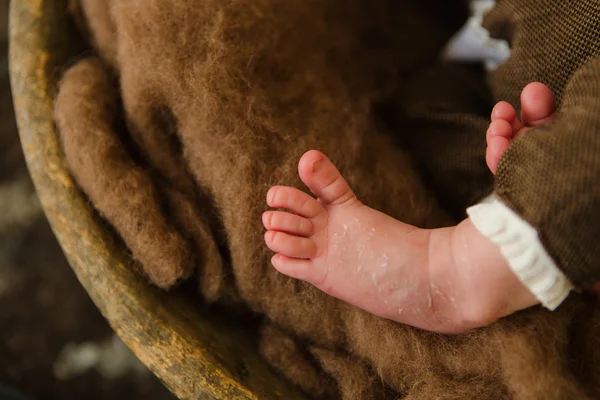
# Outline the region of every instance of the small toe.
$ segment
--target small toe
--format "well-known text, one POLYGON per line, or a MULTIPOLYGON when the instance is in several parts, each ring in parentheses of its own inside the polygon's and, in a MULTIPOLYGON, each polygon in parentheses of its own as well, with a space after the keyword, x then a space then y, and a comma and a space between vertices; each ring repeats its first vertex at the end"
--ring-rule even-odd
POLYGON ((491 115, 491 121, 503 120, 507 122, 511 125, 514 132, 516 132, 522 128, 522 123, 517 117, 517 113, 513 106, 509 103, 504 101, 500 101, 493 109, 491 115))
POLYGON ((295 236, 283 232, 271 231, 272 230, 265 232, 265 242, 270 249, 275 252, 293 258, 307 259, 314 258, 316 255, 317 247, 314 241, 308 238, 295 236))
POLYGON ((498 165, 502 156, 509 146, 511 142, 507 138, 500 136, 495 136, 490 138, 488 142, 488 146, 486 152, 486 162, 490 170, 494 174, 496 174, 498 165))
POLYGON ((268 211, 264 213, 262 218, 263 224, 267 230, 271 230, 288 233, 293 235, 307 237, 313 234, 313 225, 311 221, 303 217, 286 212, 278 211, 268 211))
POLYGON ((299 163, 298 167, 300 178, 319 199, 323 203, 329 205, 339 205, 356 199, 355 195, 345 180, 337 169, 329 159, 319 151, 311 150, 303 155, 299 163))
POLYGON ((505 101, 499 101, 494 107, 491 114, 491 121, 494 121, 500 119, 510 122, 516 118, 517 118, 516 112, 513 106, 509 103, 505 101))
POLYGON ((281 186, 275 186, 270 189, 267 194, 267 203, 270 207, 277 208, 285 208, 305 218, 313 218, 325 211, 322 205, 316 199, 296 188, 281 186))
POLYGON ((502 137, 507 139, 511 139, 513 137, 514 133, 513 129, 509 122, 505 120, 500 119, 493 121, 490 125, 486 134, 486 139, 489 146, 490 140, 495 137, 502 137))
POLYGON ((272 265, 281 273, 296 279, 306 280, 310 277, 313 267, 313 263, 309 260, 300 259, 288 257, 282 254, 275 254, 271 260, 272 265))
POLYGON ((527 126, 532 127, 538 126, 549 122, 553 120, 556 114, 557 107, 555 98, 548 86, 538 82, 534 82, 525 87, 521 94, 521 110, 523 123, 527 126))

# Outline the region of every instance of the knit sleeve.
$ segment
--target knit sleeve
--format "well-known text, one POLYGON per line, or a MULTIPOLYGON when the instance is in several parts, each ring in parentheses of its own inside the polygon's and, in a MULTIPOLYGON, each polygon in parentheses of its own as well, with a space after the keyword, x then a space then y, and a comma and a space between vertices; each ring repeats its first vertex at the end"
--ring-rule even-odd
POLYGON ((540 241, 536 230, 500 201, 495 195, 491 195, 483 201, 467 210, 471 221, 481 234, 499 247, 510 268, 524 285, 535 295, 542 305, 551 310, 556 309, 568 295, 573 288, 572 284, 548 254, 540 241))
POLYGON ((566 88, 558 118, 552 123, 529 131, 514 142, 504 154, 499 165, 495 185, 495 192, 498 198, 538 232, 539 239, 550 256, 576 287, 589 287, 600 280, 600 57, 589 62, 574 74, 566 88))

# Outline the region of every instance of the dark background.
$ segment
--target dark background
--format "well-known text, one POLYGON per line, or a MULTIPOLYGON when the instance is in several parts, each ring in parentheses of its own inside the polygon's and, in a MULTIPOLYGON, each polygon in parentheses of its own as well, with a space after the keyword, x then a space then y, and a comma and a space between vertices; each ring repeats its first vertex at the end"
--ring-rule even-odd
POLYGON ((8 12, 9 0, 0 0, 0 386, 10 387, 34 399, 70 399, 75 398, 98 399, 173 399, 171 395, 133 355, 114 334, 80 285, 65 259, 43 214, 27 171, 20 146, 13 112, 8 73, 8 12))

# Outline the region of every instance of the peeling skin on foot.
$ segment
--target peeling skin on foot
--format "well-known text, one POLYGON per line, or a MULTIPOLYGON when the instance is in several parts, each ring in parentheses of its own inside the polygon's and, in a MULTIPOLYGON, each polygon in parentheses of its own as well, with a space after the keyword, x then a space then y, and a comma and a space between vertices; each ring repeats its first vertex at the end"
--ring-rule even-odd
POLYGON ((383 260, 381 266, 383 267, 381 268, 386 268, 388 264, 388 257, 386 253, 385 252, 382 256, 383 260))
POLYGON ((430 291, 429 290, 427 295, 428 301, 428 308, 431 308, 432 306, 432 296, 430 291))
POLYGON ((391 307, 399 301, 403 301, 408 295, 408 293, 397 293, 398 281, 388 270, 389 262, 389 257, 387 253, 377 253, 371 249, 370 243, 375 237, 377 229, 355 217, 355 219, 341 225, 341 228, 331 236, 331 248, 339 257, 337 263, 340 268, 345 268, 350 265, 355 264, 354 268, 348 269, 361 278, 358 279, 369 279, 376 288, 382 303, 391 307))
MULTIPOLYGON (((355 251, 357 255, 355 272, 360 273, 364 266, 372 262, 374 255, 365 251, 367 242, 371 240, 375 232, 374 227, 367 230, 361 229, 361 221, 358 219, 354 219, 346 224, 342 224, 343 231, 332 233, 330 249, 337 254, 348 254, 355 251)), ((352 260, 345 260, 345 257, 339 257, 338 264, 347 265, 344 261, 352 262, 352 260)))
POLYGON ((377 229, 359 219, 355 218, 349 222, 341 225, 342 229, 332 235, 331 248, 338 254, 343 256, 339 257, 338 264, 342 269, 355 262, 356 267, 349 270, 365 279, 369 279, 375 288, 379 300, 388 307, 390 313, 395 313, 394 309, 400 304, 405 304, 410 295, 418 289, 416 284, 411 277, 405 277, 403 282, 398 281, 402 272, 395 269, 390 269, 390 259, 387 253, 379 253, 371 249, 371 243, 376 237, 377 229), (353 263, 352 254, 355 258, 353 263))
POLYGON ((359 279, 367 281, 376 289, 372 292, 384 307, 384 313, 390 316, 395 315, 401 315, 408 307, 412 314, 420 318, 423 314, 425 309, 432 307, 433 300, 432 296, 437 295, 439 289, 433 293, 427 293, 423 305, 409 304, 409 299, 423 289, 416 283, 420 280, 415 276, 408 276, 401 266, 394 266, 389 254, 385 252, 377 251, 373 244, 382 237, 383 233, 378 232, 371 222, 355 218, 340 225, 337 231, 331 235, 331 243, 332 257, 338 259, 336 264, 341 268, 350 272, 359 279), (353 265, 355 268, 347 268, 353 265))
MULTIPOLYGON (((434 296, 440 297, 445 303, 445 300, 450 300, 451 303, 455 303, 455 297, 446 293, 446 295, 441 291, 439 287, 432 283, 431 287, 431 291, 432 291, 434 296)), ((449 286, 450 281, 446 281, 446 282, 449 286)), ((456 304, 453 304, 453 307, 456 308, 456 304)), ((456 293, 452 293, 450 294, 454 294, 456 293)))
MULTIPOLYGON (((296 204, 286 203, 285 207, 297 214, 306 210, 314 229, 312 234, 299 236, 292 226, 290 236, 296 236, 299 248, 311 240, 317 249, 317 256, 302 261, 303 265, 312 264, 305 277, 296 277, 313 283, 328 294, 350 303, 376 315, 423 328, 429 327, 430 315, 439 292, 448 295, 443 289, 431 288, 426 268, 421 267, 429 261, 424 255, 429 244, 429 236, 362 204, 353 194, 333 165, 324 155, 312 151, 304 155, 299 165, 300 177, 318 199, 312 198, 305 193, 301 194, 294 188, 278 188, 278 190, 289 190, 288 198, 295 198, 296 204), (326 161, 318 171, 310 172, 304 167, 311 157, 326 161)), ((285 243, 270 242, 267 235, 267 243, 272 250, 284 253, 278 248, 286 248, 285 243)), ((288 260, 289 267, 276 266, 281 272, 290 271, 295 275, 294 264, 298 261, 288 260)), ((298 253, 291 243, 292 237, 288 237, 292 256, 298 253)), ((269 205, 277 209, 280 205, 271 198, 269 205)))
MULTIPOLYGON (((386 252, 378 257, 377 261, 371 263, 371 265, 376 267, 380 269, 380 273, 374 272, 372 275, 372 279, 376 287, 380 278, 384 279, 387 274, 388 258, 386 252)), ((383 289, 380 287, 378 290, 379 293, 381 293, 383 289)), ((372 260, 375 258, 372 253, 370 259, 372 260)))

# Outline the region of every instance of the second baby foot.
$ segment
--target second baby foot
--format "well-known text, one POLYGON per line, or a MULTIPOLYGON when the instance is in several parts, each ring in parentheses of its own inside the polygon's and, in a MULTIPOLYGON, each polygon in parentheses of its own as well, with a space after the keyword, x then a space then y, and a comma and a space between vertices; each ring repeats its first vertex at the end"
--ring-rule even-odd
POLYGON ((499 161, 504 153, 508 148, 511 142, 517 137, 533 127, 539 126, 552 121, 556 113, 556 101, 550 89, 545 84, 535 82, 526 86, 521 93, 521 119, 517 118, 516 112, 513 106, 508 103, 503 101, 498 103, 494 108, 491 115, 491 123, 486 134, 487 145, 486 156, 486 162, 492 173, 496 173, 499 161))

